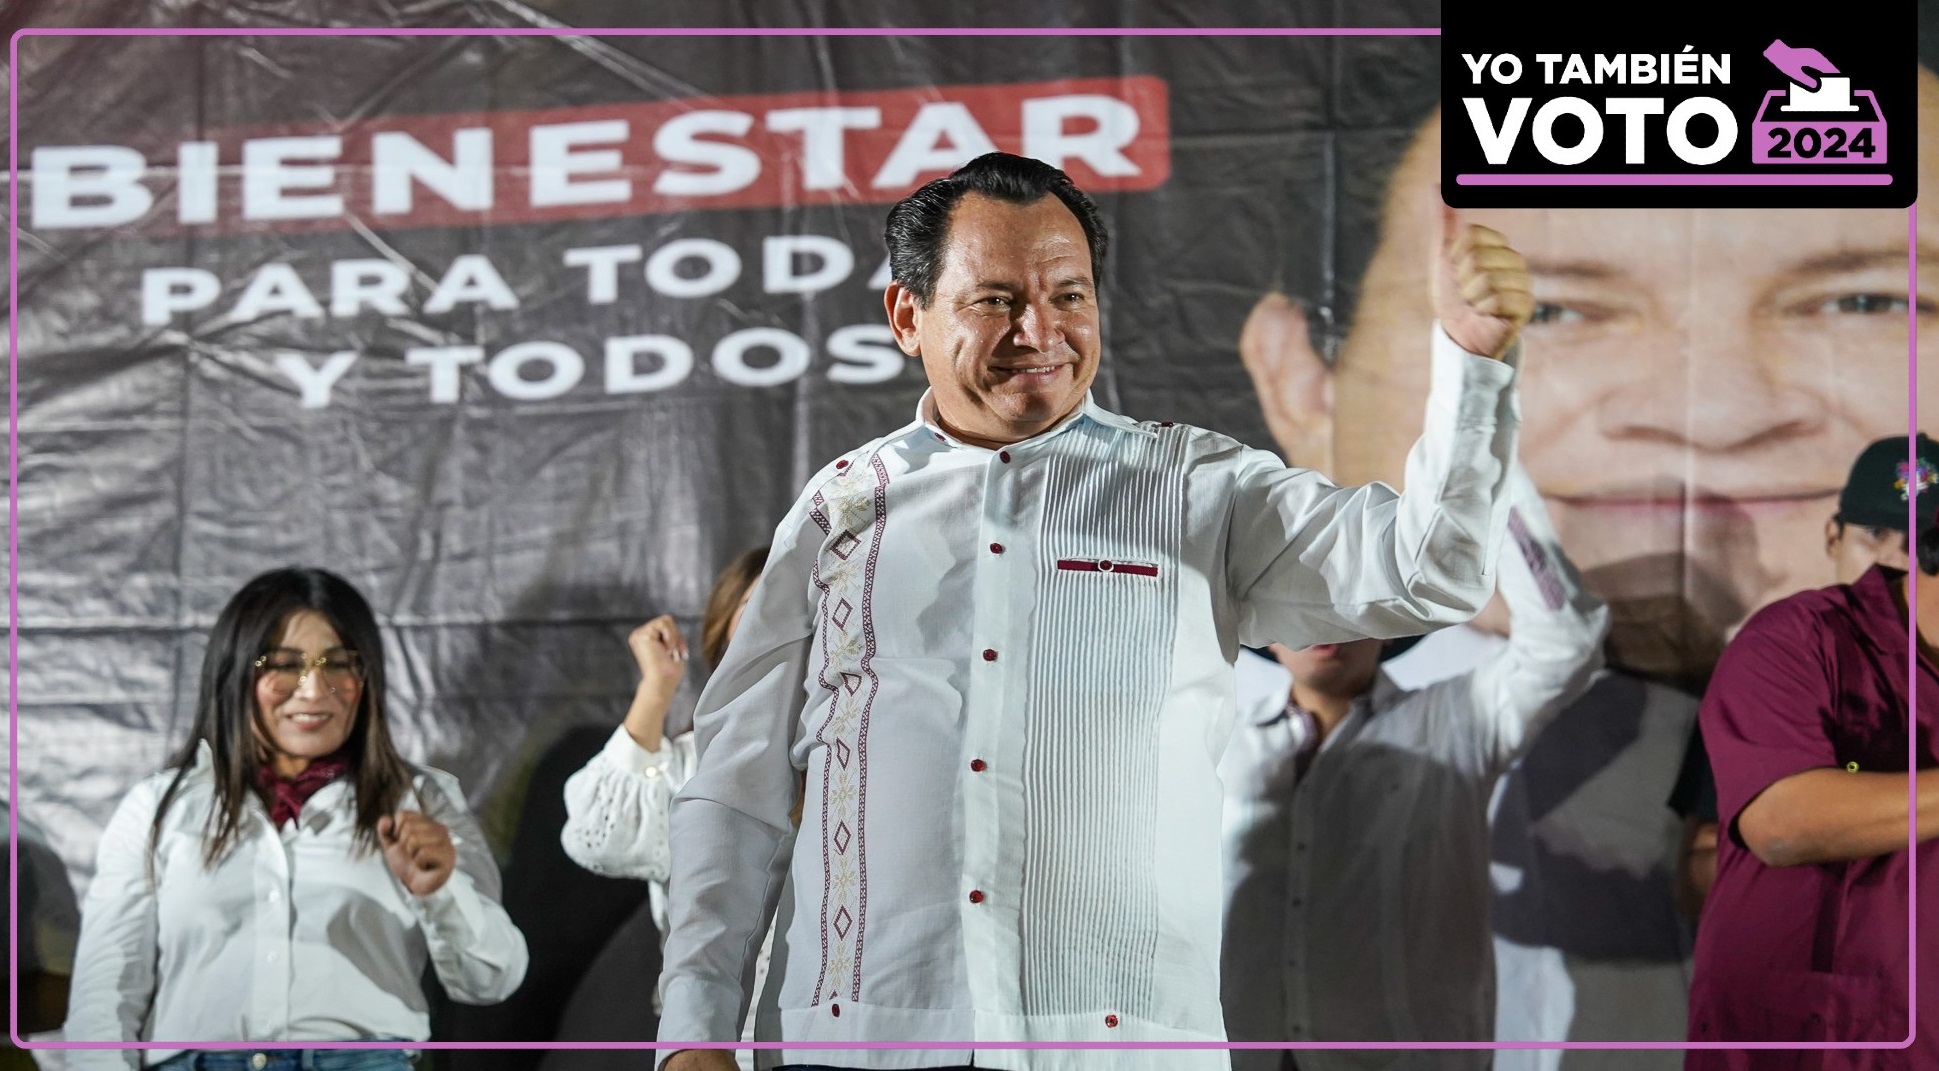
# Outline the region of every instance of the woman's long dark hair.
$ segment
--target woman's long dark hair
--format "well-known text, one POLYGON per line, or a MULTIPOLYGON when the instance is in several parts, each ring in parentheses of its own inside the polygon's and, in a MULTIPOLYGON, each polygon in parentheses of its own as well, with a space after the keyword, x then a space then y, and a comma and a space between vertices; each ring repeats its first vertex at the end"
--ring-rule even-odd
POLYGON ((215 801, 203 832, 204 866, 213 867, 234 847, 245 801, 255 790, 259 770, 266 758, 254 727, 258 714, 255 665, 291 613, 310 609, 331 623, 346 648, 361 655, 363 682, 353 727, 342 749, 356 805, 355 840, 362 849, 375 848, 377 820, 393 811, 410 788, 413 771, 395 749, 387 730, 385 663, 382 637, 371 607, 350 583, 321 569, 293 567, 265 572, 246 583, 224 607, 211 630, 204 659, 192 733, 168 765, 176 771, 158 806, 150 837, 151 860, 159 841, 165 815, 195 763, 200 745, 206 743, 212 752, 215 801))
POLYGON ((718 668, 729 641, 729 627, 747 592, 760 577, 769 555, 769 546, 764 545, 743 551, 717 574, 704 610, 701 629, 702 653, 710 669, 718 668))

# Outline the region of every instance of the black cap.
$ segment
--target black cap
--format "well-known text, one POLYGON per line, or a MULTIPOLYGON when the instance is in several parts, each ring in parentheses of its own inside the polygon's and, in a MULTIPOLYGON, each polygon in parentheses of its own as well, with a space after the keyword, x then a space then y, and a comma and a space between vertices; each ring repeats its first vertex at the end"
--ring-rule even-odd
POLYGON ((1867 446, 1854 462, 1847 482, 1840 494, 1836 519, 1839 523, 1906 531, 1908 504, 1914 494, 1918 494, 1918 514, 1922 526, 1932 520, 1939 507, 1939 444, 1921 432, 1917 438, 1917 465, 1909 464, 1907 436, 1886 437, 1867 446))

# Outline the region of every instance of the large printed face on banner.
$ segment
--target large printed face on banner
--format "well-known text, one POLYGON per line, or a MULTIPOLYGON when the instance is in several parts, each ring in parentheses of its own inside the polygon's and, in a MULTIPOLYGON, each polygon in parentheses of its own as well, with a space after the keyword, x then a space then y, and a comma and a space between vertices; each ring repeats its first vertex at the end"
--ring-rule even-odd
MULTIPOLYGON (((1823 533, 1852 460, 1868 441, 1905 431, 1907 415, 1907 218, 1898 210, 1687 211, 1493 210, 1469 213, 1470 220, 1499 229, 1529 260, 1538 308, 1524 335, 1521 459, 1545 496, 1565 547, 1592 587, 1612 602, 1612 656, 1627 667, 1687 680, 1700 679, 1737 623, 1772 599, 1837 579, 1823 533)), ((1420 351, 1432 316, 1426 283, 1439 200, 1439 115, 1424 123, 1388 188, 1381 239, 1367 273, 1354 323, 1330 372, 1307 343, 1305 321, 1290 306, 1263 303, 1248 326, 1245 349, 1277 438, 1294 461, 1325 468, 1340 482, 1400 481, 1428 386, 1420 351)), ((1939 81, 1922 69, 1921 181, 1939 178, 1939 81)), ((1939 309, 1939 281, 1927 277, 1914 297, 1922 337, 1939 309)))

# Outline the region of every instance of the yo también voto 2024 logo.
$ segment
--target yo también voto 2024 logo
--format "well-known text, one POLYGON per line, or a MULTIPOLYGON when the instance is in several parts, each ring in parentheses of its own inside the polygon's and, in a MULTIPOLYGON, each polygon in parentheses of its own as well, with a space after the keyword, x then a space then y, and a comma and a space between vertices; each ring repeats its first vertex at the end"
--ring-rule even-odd
POLYGON ((1822 8, 1794 13, 1753 7, 1695 29, 1683 8, 1648 1, 1625 6, 1620 28, 1545 20, 1504 25, 1474 5, 1448 5, 1442 39, 1442 194, 1454 207, 1906 207, 1916 196, 1916 67, 1914 7, 1904 0, 1869 6, 1861 28, 1826 18, 1822 8))

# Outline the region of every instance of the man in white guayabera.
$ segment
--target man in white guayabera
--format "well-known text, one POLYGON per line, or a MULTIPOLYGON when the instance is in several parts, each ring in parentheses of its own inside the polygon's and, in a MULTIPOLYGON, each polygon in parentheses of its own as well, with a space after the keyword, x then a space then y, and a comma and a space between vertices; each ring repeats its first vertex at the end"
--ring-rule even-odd
MULTIPOLYGON (((921 359, 930 385, 910 425, 847 453, 816 474, 778 528, 764 574, 695 715, 700 762, 673 805, 671 907, 661 1040, 727 1044, 738 1037, 754 959, 777 907, 777 937, 755 1037, 790 1043, 759 1055, 761 1067, 1226 1069, 1225 1050, 972 1049, 974 1042, 1218 1043, 1224 1039, 1218 981, 1222 910, 1219 762, 1235 719, 1233 664, 1241 645, 1307 645, 1413 634, 1470 619, 1492 594, 1516 432, 1516 339, 1533 306, 1524 262, 1495 231, 1445 221, 1433 284, 1439 321, 1429 346, 1434 382, 1402 495, 1381 483, 1348 489, 1214 433, 1108 413, 1089 396, 1102 354, 1098 286, 1107 238, 1091 201, 1052 166, 999 152, 921 188, 889 211, 887 314, 902 350, 921 359), (921 1041, 921 1051, 806 1046, 921 1041), (806 775, 798 839, 790 821, 799 771, 806 775)), ((673 1049, 665 1071, 730 1071, 729 1052, 673 1049)))

